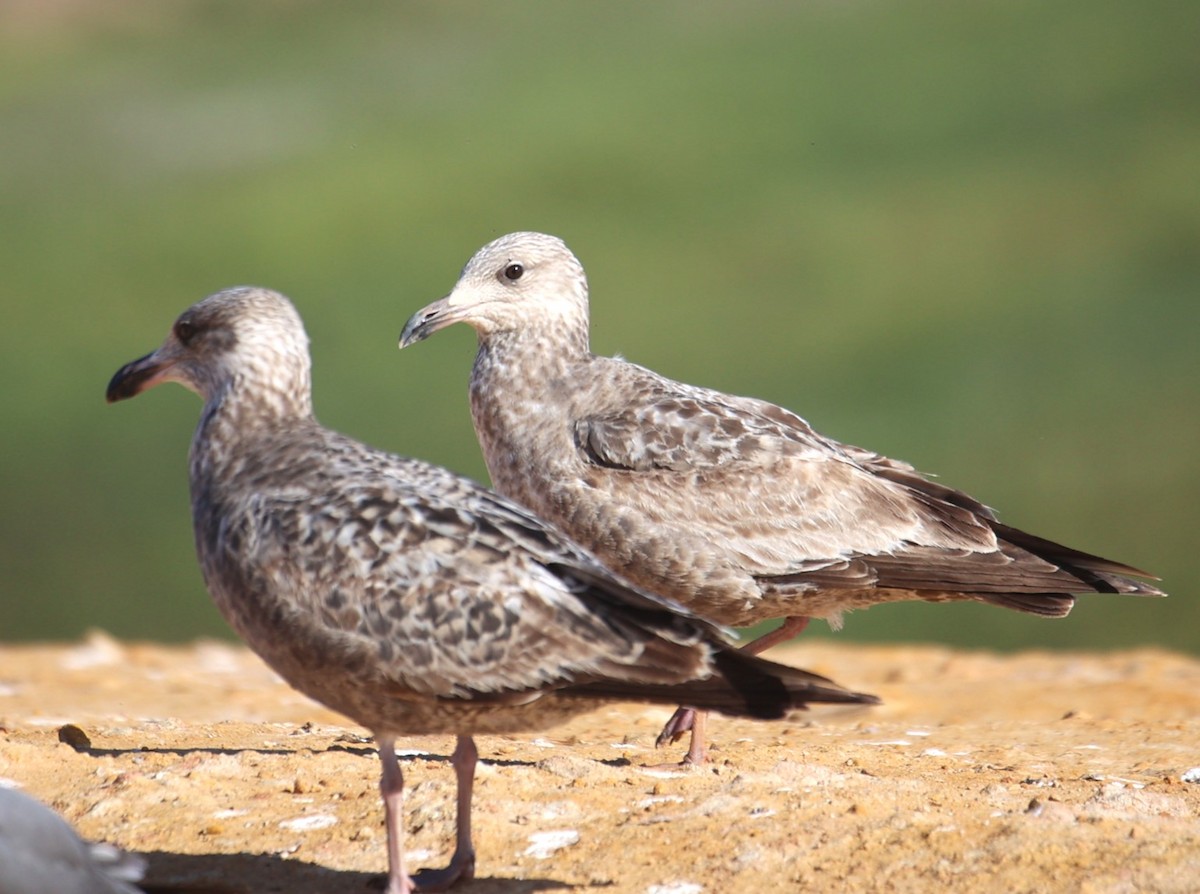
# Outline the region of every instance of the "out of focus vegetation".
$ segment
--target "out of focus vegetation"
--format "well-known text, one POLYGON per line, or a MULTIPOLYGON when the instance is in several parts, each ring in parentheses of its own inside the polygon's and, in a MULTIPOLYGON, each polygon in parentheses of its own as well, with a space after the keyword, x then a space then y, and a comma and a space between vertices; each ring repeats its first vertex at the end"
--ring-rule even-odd
POLYGON ((448 290, 471 252, 501 232, 536 228, 564 236, 591 271, 595 350, 622 354, 677 378, 771 399, 799 411, 827 434, 909 460, 997 507, 1009 523, 1158 572, 1172 599, 1086 598, 1067 621, 1049 622, 987 608, 899 605, 850 616, 842 638, 934 640, 976 646, 1111 646, 1153 643, 1200 651, 1200 462, 1200 65, 1193 8, 1176 0, 952 3, 854 2, 364 3, 9 0, 0 10, 0 272, 3 456, 0 466, 0 639, 70 638, 95 625, 120 636, 173 640, 228 632, 205 596, 192 553, 184 458, 199 401, 175 386, 108 408, 102 390, 117 366, 156 347, 180 309, 217 288, 250 281, 288 292, 304 313, 314 345, 317 411, 324 422, 376 444, 484 477, 465 402, 473 339, 462 326, 401 355, 395 339, 409 313, 448 290))

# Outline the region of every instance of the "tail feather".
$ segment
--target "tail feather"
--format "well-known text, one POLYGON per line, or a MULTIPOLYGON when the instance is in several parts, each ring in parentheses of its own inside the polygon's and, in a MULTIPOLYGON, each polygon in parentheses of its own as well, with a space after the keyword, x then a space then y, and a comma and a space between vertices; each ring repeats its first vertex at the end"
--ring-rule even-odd
POLYGON ((1074 606, 1075 596, 1052 593, 983 593, 974 595, 978 601, 1047 618, 1059 618, 1066 617, 1074 606))

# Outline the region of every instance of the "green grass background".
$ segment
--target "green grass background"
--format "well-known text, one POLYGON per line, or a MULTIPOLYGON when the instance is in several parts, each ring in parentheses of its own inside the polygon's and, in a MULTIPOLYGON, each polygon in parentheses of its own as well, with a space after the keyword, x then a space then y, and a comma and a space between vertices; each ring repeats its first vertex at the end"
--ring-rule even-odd
POLYGON ((465 405, 473 336, 461 326, 400 355, 395 340, 409 313, 446 292, 475 248, 503 232, 534 228, 562 235, 587 264, 592 280, 593 348, 633 359, 679 379, 770 399, 798 411, 829 435, 908 460, 997 507, 1006 522, 1158 572, 1171 599, 1085 598, 1067 621, 1048 622, 984 607, 900 604, 849 616, 842 639, 933 641, 985 647, 1112 647, 1151 643, 1200 652, 1200 509, 1200 29, 1191 6, 1172 0, 861 2, 467 3, 163 2, 55 3, 14 0, 0 9, 0 408, 0 639, 71 638, 94 626, 124 637, 172 640, 229 633, 205 596, 192 552, 184 457, 200 404, 174 386, 108 408, 102 390, 117 366, 156 347, 178 311, 213 290, 247 281, 286 291, 304 313, 314 345, 317 412, 324 422, 372 443, 485 477, 465 405))

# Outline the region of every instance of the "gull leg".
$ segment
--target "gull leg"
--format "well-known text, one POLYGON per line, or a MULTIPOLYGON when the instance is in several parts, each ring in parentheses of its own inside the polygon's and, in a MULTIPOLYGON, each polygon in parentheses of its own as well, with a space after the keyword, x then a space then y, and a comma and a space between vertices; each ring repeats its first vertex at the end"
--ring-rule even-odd
POLYGON ((460 881, 473 879, 475 866, 475 853, 472 841, 471 820, 471 806, 474 776, 478 758, 477 747, 470 736, 459 736, 451 760, 456 775, 457 789, 456 848, 449 865, 442 870, 421 870, 414 879, 419 892, 443 891, 460 881))
MULTIPOLYGON (((707 713, 688 707, 680 707, 668 721, 656 740, 656 747, 675 742, 690 730, 691 734, 688 751, 680 763, 685 766, 699 766, 707 761, 707 752, 705 738, 707 713)), ((779 627, 745 644, 740 649, 749 654, 758 654, 803 632, 809 623, 810 618, 799 616, 788 616, 779 627)))
MULTIPOLYGON (((706 734, 707 712, 688 707, 679 707, 667 722, 657 738, 655 744, 657 748, 676 741, 689 731, 691 735, 687 751, 678 766, 698 766, 707 762, 706 734)), ((671 765, 663 763, 664 768, 671 765)))
POLYGON ((382 768, 380 790, 384 802, 388 860, 387 894, 412 894, 414 889, 404 867, 403 776, 395 753, 394 738, 387 736, 380 736, 377 741, 382 768))
POLYGON ((753 640, 741 647, 741 650, 749 654, 757 655, 778 644, 788 640, 798 635, 805 630, 811 618, 800 616, 790 616, 785 618, 782 624, 777 628, 753 640))
POLYGON ((706 762, 707 758, 706 737, 706 731, 708 712, 704 711, 693 711, 689 747, 682 761, 683 765, 698 766, 706 762))

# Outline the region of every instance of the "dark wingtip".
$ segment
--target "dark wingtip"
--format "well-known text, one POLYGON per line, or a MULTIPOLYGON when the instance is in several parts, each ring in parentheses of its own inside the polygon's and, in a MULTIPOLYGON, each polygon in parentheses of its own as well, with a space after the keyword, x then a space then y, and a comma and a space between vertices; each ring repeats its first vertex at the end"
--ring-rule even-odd
MULTIPOLYGON (((1167 593, 1155 585, 1127 577, 1122 574, 1114 574, 1104 571, 1095 572, 1096 578, 1108 585, 1110 592, 1126 595, 1131 595, 1157 597, 1166 597, 1167 593)), ((1133 574, 1159 582, 1161 578, 1131 566, 1121 566, 1125 573, 1133 574)))
POLYGON ((851 698, 848 700, 853 703, 868 705, 878 705, 883 704, 883 700, 879 697, 872 694, 864 693, 850 693, 851 698))
POLYGON ((852 704, 872 705, 882 703, 877 696, 847 690, 823 676, 774 662, 736 650, 727 650, 716 653, 714 660, 722 676, 743 699, 741 713, 763 719, 779 719, 792 710, 802 710, 815 703, 852 704))
POLYGON ((992 522, 991 526, 999 538, 1060 567, 1069 574, 1080 580, 1084 587, 1079 593, 1089 589, 1095 592, 1145 596, 1166 596, 1165 592, 1153 585, 1132 579, 1136 577, 1146 578, 1157 581, 1161 578, 1139 568, 1074 549, 998 522, 992 522))
POLYGON ((839 688, 818 687, 814 690, 804 691, 789 690, 795 699, 792 705, 793 709, 806 709, 811 704, 851 704, 869 706, 879 705, 883 703, 881 698, 873 694, 843 690, 839 688))

